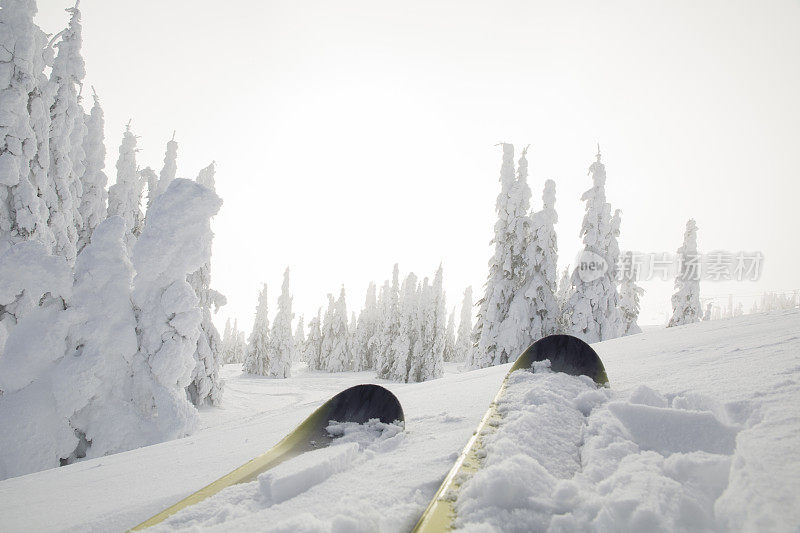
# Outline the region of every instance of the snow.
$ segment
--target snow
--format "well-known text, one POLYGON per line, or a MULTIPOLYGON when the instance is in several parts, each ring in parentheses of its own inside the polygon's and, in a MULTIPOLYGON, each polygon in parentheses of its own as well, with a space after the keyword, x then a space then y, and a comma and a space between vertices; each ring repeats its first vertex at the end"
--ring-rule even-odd
MULTIPOLYGON (((800 522, 800 367, 800 312, 795 309, 648 331, 595 344, 611 379, 612 389, 597 389, 585 379, 539 371, 513 375, 504 423, 486 438, 486 469, 465 484, 458 504, 463 513, 460 524, 471 530, 491 531, 491 524, 508 517, 502 528, 510 531, 518 518, 521 530, 580 531, 793 531, 800 522)), ((250 483, 234 487, 174 517, 164 529, 227 531, 410 531, 495 396, 509 364, 462 373, 458 363, 446 363, 444 378, 420 383, 380 382, 398 396, 406 415, 405 432, 370 437, 368 428, 349 428, 335 447, 302 455, 250 483)), ((226 397, 221 407, 200 409, 200 429, 192 436, 106 457, 97 458, 0 482, 0 530, 120 531, 133 526, 268 449, 330 396, 353 384, 376 381, 372 372, 336 373, 315 372, 296 364, 291 378, 279 380, 243 375, 237 366, 225 365, 226 397)))

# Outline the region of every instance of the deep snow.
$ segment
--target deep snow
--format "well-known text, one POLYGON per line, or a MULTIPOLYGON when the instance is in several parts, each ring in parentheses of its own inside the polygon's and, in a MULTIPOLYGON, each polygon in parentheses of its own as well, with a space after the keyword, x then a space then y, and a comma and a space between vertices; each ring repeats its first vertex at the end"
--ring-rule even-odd
MULTIPOLYGON (((506 422, 487 441, 487 469, 466 484, 458 504, 463 513, 461 524, 484 531, 501 516, 526 517, 528 529, 624 531, 689 530, 795 531, 800 523, 800 311, 788 311, 657 330, 593 345, 606 365, 613 389, 596 391, 583 379, 543 372, 515 377, 506 422)), ((399 397, 406 413, 406 432, 343 428, 350 438, 330 449, 305 455, 250 484, 234 487, 171 518, 162 529, 182 527, 225 530, 344 531, 410 531, 490 403, 510 365, 460 373, 456 364, 447 364, 445 378, 418 384, 383 383, 399 397)), ((293 378, 282 380, 242 376, 236 367, 228 366, 222 371, 227 380, 224 406, 201 411, 201 428, 194 436, 0 482, 0 530, 118 531, 131 527, 269 448, 328 397, 353 384, 376 381, 371 373, 322 374, 295 368, 293 378)))

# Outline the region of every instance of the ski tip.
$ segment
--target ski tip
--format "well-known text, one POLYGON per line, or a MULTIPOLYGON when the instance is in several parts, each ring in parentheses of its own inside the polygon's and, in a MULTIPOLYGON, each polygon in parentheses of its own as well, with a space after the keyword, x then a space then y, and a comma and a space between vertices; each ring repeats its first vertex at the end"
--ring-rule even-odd
POLYGON ((364 423, 372 419, 378 419, 384 423, 405 422, 404 413, 400 402, 392 392, 382 386, 374 384, 364 384, 351 387, 337 394, 323 406, 326 412, 325 416, 330 420, 341 422, 349 422, 364 423))
POLYGON ((551 360, 551 369, 555 372, 561 372, 573 375, 585 375, 591 378, 599 385, 608 385, 608 378, 603 363, 593 348, 579 338, 568 335, 559 334, 548 336, 538 340, 526 349, 520 356, 511 368, 510 372, 531 367, 535 361, 551 360))

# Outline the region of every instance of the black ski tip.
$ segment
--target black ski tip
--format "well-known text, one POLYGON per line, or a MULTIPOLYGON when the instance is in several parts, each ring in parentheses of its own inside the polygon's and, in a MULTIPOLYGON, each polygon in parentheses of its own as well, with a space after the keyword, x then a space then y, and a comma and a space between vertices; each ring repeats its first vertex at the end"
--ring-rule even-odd
POLYGON ((404 414, 401 404, 394 394, 382 386, 373 384, 363 384, 351 387, 337 394, 323 406, 327 408, 328 419, 340 422, 349 422, 364 423, 371 419, 378 419, 384 423, 404 422, 404 414))
POLYGON ((568 335, 558 334, 545 337, 535 342, 523 352, 512 367, 511 372, 521 369, 527 369, 532 366, 533 362, 547 360, 551 360, 551 369, 555 372, 561 372, 573 375, 585 375, 591 378, 599 385, 608 385, 608 378, 603 364, 596 352, 586 343, 579 338, 568 335))

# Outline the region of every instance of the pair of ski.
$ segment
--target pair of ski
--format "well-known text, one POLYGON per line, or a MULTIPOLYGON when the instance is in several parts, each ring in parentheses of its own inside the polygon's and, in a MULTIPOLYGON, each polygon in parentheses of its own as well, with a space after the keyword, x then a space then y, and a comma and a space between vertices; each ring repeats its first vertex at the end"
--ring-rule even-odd
MULTIPOLYGON (((358 385, 339 393, 315 411, 294 430, 268 451, 135 527, 131 531, 141 530, 159 523, 183 509, 195 504, 233 485, 253 481, 261 474, 285 461, 309 451, 329 446, 335 438, 325 430, 331 421, 363 423, 375 418, 385 423, 405 422, 403 410, 397 398, 389 391, 379 385, 358 385)), ((500 416, 497 410, 498 403, 503 397, 509 377, 515 371, 529 369, 535 361, 550 360, 552 372, 589 376, 600 386, 608 383, 606 372, 600 359, 591 347, 579 339, 566 335, 552 335, 539 340, 528 348, 517 360, 507 374, 497 394, 476 430, 413 530, 417 533, 438 533, 452 530, 456 519, 455 500, 452 494, 457 494, 461 484, 482 467, 479 454, 483 446, 482 435, 490 420, 500 416)))

